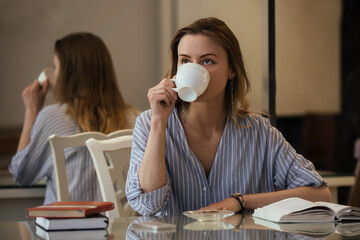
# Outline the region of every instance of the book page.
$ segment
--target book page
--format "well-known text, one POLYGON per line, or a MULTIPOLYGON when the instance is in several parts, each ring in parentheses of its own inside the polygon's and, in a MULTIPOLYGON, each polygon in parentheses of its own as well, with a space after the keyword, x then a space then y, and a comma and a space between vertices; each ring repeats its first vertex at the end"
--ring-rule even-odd
POLYGON ((299 198, 288 198, 268 205, 262 208, 278 212, 282 214, 288 214, 292 212, 300 211, 308 208, 320 206, 319 204, 309 201, 299 198))
POLYGON ((318 204, 329 207, 330 208, 336 213, 343 209, 349 207, 345 205, 338 204, 327 202, 317 202, 318 204))
POLYGON ((360 219, 360 208, 344 205, 334 203, 324 202, 318 202, 322 205, 326 206, 330 208, 334 211, 336 212, 336 220, 340 221, 345 220, 354 220, 359 221, 360 219))

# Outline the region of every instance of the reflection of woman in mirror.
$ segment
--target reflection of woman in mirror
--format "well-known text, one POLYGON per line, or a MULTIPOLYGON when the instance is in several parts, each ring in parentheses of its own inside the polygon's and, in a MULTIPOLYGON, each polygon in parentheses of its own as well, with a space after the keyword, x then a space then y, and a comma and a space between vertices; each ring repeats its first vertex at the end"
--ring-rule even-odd
MULTIPOLYGON (((89 33, 74 33, 57 40, 55 44, 54 65, 55 69, 54 74, 56 81, 54 88, 54 97, 57 103, 43 108, 44 103, 49 84, 48 78, 41 85, 37 79, 25 89, 22 94, 25 107, 25 118, 17 152, 13 157, 9 169, 13 176, 15 181, 21 185, 32 185, 45 177, 47 178, 47 186, 45 200, 45 204, 57 201, 52 154, 48 138, 51 134, 62 135, 70 135, 87 131, 97 131, 107 134, 116 130, 133 127, 137 111, 132 107, 127 105, 122 98, 117 82, 110 54, 103 41, 98 37, 89 33)), ((66 165, 69 181, 70 200, 77 201, 84 200, 102 200, 100 190, 90 154, 85 146, 80 148, 70 149, 65 150, 66 165)))
POLYGON ((250 86, 241 51, 236 37, 224 22, 215 18, 205 18, 179 30, 171 41, 171 65, 167 76, 157 85, 149 90, 148 95, 151 109, 142 113, 137 119, 134 131, 133 148, 127 182, 126 194, 133 209, 143 215, 176 215, 188 210, 205 209, 225 209, 239 212, 245 208, 254 209, 288 197, 300 197, 314 201, 321 200, 330 202, 331 196, 329 190, 311 162, 298 155, 277 129, 270 125, 268 119, 250 112, 246 96, 250 86), (169 80, 175 75, 178 67, 189 62, 199 64, 206 68, 210 74, 210 82, 207 89, 195 102, 187 103, 178 99, 174 89, 175 83, 169 80))

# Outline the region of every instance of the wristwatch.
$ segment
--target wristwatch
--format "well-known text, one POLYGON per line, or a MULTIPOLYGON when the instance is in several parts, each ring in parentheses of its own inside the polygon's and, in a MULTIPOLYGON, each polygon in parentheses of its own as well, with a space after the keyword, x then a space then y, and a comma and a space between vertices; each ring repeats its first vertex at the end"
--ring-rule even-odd
POLYGON ((244 211, 245 209, 245 203, 243 199, 243 196, 239 193, 233 193, 231 197, 235 198, 239 203, 241 207, 241 210, 236 213, 240 213, 244 211))

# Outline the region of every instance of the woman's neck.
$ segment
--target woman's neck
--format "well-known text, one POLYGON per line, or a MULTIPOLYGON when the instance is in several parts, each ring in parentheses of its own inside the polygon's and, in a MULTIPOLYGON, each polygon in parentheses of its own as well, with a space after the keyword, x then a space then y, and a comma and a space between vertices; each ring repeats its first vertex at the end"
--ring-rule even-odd
POLYGON ((214 101, 215 102, 197 102, 191 103, 187 110, 180 113, 180 120, 184 126, 191 126, 191 128, 201 130, 199 131, 218 130, 223 131, 226 122, 227 116, 223 102, 219 101, 218 102, 214 101))

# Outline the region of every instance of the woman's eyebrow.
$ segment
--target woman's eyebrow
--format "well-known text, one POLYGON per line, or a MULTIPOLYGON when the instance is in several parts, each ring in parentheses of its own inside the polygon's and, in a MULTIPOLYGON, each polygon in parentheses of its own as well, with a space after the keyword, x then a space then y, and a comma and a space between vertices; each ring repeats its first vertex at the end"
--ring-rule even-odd
POLYGON ((185 57, 190 58, 190 56, 185 54, 179 54, 178 57, 185 57))
POLYGON ((202 58, 210 56, 219 57, 214 53, 206 53, 208 54, 201 55, 200 58, 202 58))
MULTIPOLYGON (((219 57, 214 53, 206 53, 208 54, 204 54, 200 56, 200 58, 209 57, 207 56, 212 56, 219 57)), ((189 55, 185 54, 179 54, 178 57, 184 57, 191 58, 189 55)))

